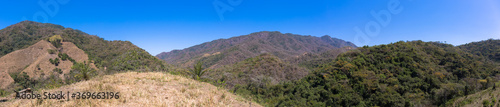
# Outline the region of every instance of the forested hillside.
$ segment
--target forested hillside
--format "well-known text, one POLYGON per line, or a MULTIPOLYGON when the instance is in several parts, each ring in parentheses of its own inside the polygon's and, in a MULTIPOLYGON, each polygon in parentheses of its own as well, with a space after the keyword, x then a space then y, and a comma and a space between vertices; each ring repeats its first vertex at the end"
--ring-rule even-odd
POLYGON ((100 69, 106 68, 107 71, 141 70, 161 70, 166 69, 165 65, 161 61, 135 45, 128 41, 108 41, 96 36, 85 33, 81 31, 70 28, 66 28, 62 26, 46 23, 41 23, 29 21, 24 21, 17 24, 9 26, 1 30, 0 31, 0 57, 13 51, 25 48, 32 45, 41 40, 44 40, 54 35, 61 35, 64 42, 72 42, 79 48, 85 51, 88 55, 90 60, 100 69))
POLYGON ((305 53, 297 57, 294 57, 283 60, 290 63, 298 65, 298 66, 307 68, 312 70, 318 67, 319 67, 319 65, 330 62, 336 59, 338 55, 339 55, 355 48, 351 47, 342 47, 344 48, 339 48, 326 51, 327 52, 315 53, 305 53))
POLYGON ((297 57, 305 53, 320 53, 328 50, 346 47, 346 46, 355 48, 356 47, 353 43, 348 42, 328 36, 318 37, 297 35, 289 33, 283 34, 279 32, 271 32, 263 31, 241 36, 229 38, 230 39, 220 39, 205 43, 181 50, 176 50, 169 52, 165 52, 157 55, 157 57, 166 61, 171 64, 178 65, 182 67, 188 67, 193 65, 195 61, 202 61, 210 68, 217 68, 226 65, 228 65, 245 60, 245 59, 254 57, 264 53, 269 53, 282 59, 297 57))
POLYGON ((488 39, 490 40, 486 40, 478 42, 474 42, 459 46, 460 48, 473 54, 485 57, 497 62, 500 62, 500 40, 496 39, 488 39))
POLYGON ((300 80, 291 82, 286 82, 276 85, 250 85, 234 88, 233 91, 240 94, 251 96, 256 100, 267 106, 325 106, 329 105, 350 106, 426 106, 451 104, 450 99, 474 93, 492 86, 494 82, 498 81, 499 71, 498 64, 479 56, 467 52, 448 44, 433 42, 424 42, 420 41, 404 42, 399 42, 386 45, 379 45, 371 47, 362 47, 340 55, 337 59, 331 62, 323 64, 307 76, 300 80))
POLYGON ((302 78, 307 75, 309 71, 305 68, 290 64, 281 60, 277 57, 267 53, 265 53, 258 56, 251 58, 245 60, 234 64, 230 66, 225 66, 219 69, 214 70, 209 73, 208 76, 212 81, 224 81, 227 86, 227 88, 231 88, 235 86, 242 86, 251 84, 260 85, 267 85, 265 84, 274 85, 283 82, 294 80, 298 80, 302 78))

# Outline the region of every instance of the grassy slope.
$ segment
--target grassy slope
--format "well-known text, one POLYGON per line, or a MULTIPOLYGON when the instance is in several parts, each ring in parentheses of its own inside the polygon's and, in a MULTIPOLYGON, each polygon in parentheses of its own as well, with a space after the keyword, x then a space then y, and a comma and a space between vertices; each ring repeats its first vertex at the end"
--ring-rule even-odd
POLYGON ((467 107, 475 107, 486 106, 482 103, 485 101, 488 101, 491 107, 500 107, 500 88, 498 87, 495 89, 489 88, 485 90, 473 94, 458 98, 454 100, 453 101, 453 105, 451 106, 458 107, 456 106, 467 107))
POLYGON ((194 80, 179 76, 157 72, 146 73, 131 72, 123 73, 94 78, 88 81, 81 82, 61 87, 56 89, 42 90, 35 92, 52 92, 61 91, 80 92, 84 91, 93 92, 99 92, 103 91, 112 92, 120 92, 120 99, 94 100, 72 100, 68 101, 50 100, 13 100, 2 103, 0 105, 13 106, 95 106, 163 106, 251 106, 261 106, 255 103, 252 103, 240 97, 207 83, 202 83, 194 80))

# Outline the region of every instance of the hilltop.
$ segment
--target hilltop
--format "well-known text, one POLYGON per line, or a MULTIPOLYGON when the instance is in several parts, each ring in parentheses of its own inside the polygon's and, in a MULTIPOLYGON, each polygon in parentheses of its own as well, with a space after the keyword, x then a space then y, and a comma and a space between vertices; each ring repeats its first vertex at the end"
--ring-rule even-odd
POLYGON ((55 92, 59 91, 82 92, 119 92, 119 99, 101 99, 91 100, 93 99, 77 100, 71 99, 70 101, 62 100, 9 100, 11 101, 0 103, 4 106, 10 106, 14 107, 23 106, 92 106, 245 106, 243 107, 253 106, 260 107, 259 104, 246 100, 227 91, 206 83, 199 82, 194 80, 179 76, 158 72, 141 73, 137 72, 129 72, 125 73, 121 73, 99 77, 86 81, 73 84, 54 89, 34 91, 36 92, 55 92))

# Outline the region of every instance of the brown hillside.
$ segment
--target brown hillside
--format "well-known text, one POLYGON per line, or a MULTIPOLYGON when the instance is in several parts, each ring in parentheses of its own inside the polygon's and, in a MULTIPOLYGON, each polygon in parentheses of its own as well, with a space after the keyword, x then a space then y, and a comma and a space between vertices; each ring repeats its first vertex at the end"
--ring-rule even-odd
POLYGON ((3 84, 1 85, 0 85, 0 89, 4 89, 8 87, 8 86, 14 82, 14 81, 7 72, 0 72, 0 84, 3 84))
MULTIPOLYGON (((50 63, 49 59, 54 59, 58 57, 57 54, 60 52, 68 54, 72 58, 77 62, 83 62, 88 60, 88 56, 86 55, 84 51, 76 47, 73 43, 67 42, 63 42, 59 52, 55 52, 54 54, 51 54, 47 51, 52 50, 58 50, 52 44, 44 40, 42 40, 31 46, 25 49, 18 50, 8 54, 0 58, 0 71, 5 73, 1 73, 0 77, 4 77, 10 73, 15 73, 26 72, 31 78, 36 79, 40 77, 47 77, 53 74, 58 74, 54 72, 53 73, 53 69, 58 68, 62 70, 64 74, 68 74, 70 71, 73 64, 72 62, 68 60, 64 61, 60 60, 58 67, 50 63)), ((2 89, 11 84, 9 78, 2 78, 0 81, 2 83, 1 88, 2 89)), ((63 75, 59 75, 60 78, 63 78, 63 75)), ((91 65, 96 68, 92 63, 91 65)))
POLYGON ((47 56, 49 54, 47 50, 50 49, 54 49, 56 48, 49 43, 50 42, 45 41, 41 41, 25 49, 15 51, 0 58, 0 71, 9 73, 22 71, 27 65, 29 65, 37 60, 41 57, 47 56))
POLYGON ((229 38, 230 39, 220 39, 205 43, 181 50, 176 50, 169 52, 164 52, 157 55, 157 57, 166 61, 172 64, 178 65, 182 67, 187 67, 192 66, 194 62, 200 60, 210 68, 217 68, 245 60, 245 59, 254 57, 264 53, 269 53, 281 59, 285 59, 298 56, 304 53, 320 53, 328 50, 340 48, 347 46, 356 47, 354 44, 335 38, 328 36, 319 37, 298 35, 288 33, 284 34, 279 32, 273 32, 263 31, 241 36, 229 38))

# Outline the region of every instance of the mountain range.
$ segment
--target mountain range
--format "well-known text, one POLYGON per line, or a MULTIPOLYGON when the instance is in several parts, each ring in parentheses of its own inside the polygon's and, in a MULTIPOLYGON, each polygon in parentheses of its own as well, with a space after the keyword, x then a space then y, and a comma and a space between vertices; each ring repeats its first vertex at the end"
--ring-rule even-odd
POLYGON ((194 46, 181 50, 174 50, 170 52, 164 52, 155 56, 166 61, 167 63, 184 67, 192 66, 195 61, 201 61, 205 63, 208 68, 217 68, 226 65, 232 64, 265 53, 269 53, 281 59, 288 59, 300 56, 309 53, 319 53, 338 48, 348 47, 357 48, 353 43, 331 37, 327 35, 320 37, 297 35, 288 33, 284 34, 276 31, 275 32, 263 31, 235 37, 227 39, 220 39, 194 46))
MULTIPOLYGON (((277 32, 279 31, 262 31, 230 38, 210 41, 184 49, 160 53, 155 57, 128 41, 111 41, 74 29, 52 24, 24 21, 0 30, 0 95, 4 97, 13 94, 12 92, 27 88, 38 90, 52 89, 61 90, 73 89, 64 86, 86 87, 81 84, 101 84, 99 89, 116 90, 132 93, 132 96, 127 96, 127 100, 133 100, 137 94, 122 87, 132 87, 139 92, 148 91, 148 94, 155 90, 146 87, 154 87, 167 90, 165 87, 174 87, 176 93, 170 93, 163 90, 155 92, 179 95, 202 105, 221 105, 210 100, 197 98, 218 98, 222 101, 236 101, 235 103, 227 102, 223 103, 247 105, 241 101, 254 101, 264 106, 426 106, 479 105, 471 102, 484 102, 488 99, 488 105, 498 105, 500 101, 496 101, 495 94, 478 99, 482 92, 498 92, 496 87, 500 85, 500 40, 490 39, 457 46, 439 42, 409 41, 399 41, 395 43, 358 47, 352 43, 326 35, 321 37, 277 32), (212 91, 222 89, 230 92, 228 96, 238 95, 248 100, 227 99, 225 92, 212 91), (210 86, 213 94, 197 94, 190 90, 203 89, 210 86), (115 81, 111 85, 109 80, 103 80, 104 77, 116 78, 125 77, 115 81), (211 83, 203 86, 193 86, 198 82, 211 83), (198 81, 184 81, 192 78, 198 81), (157 73, 139 73, 141 72, 159 72, 157 73), (104 85, 111 86, 103 89, 104 85)), ((119 100, 119 105, 138 104, 138 101, 127 101, 119 100)), ((171 99, 163 100, 164 96, 146 95, 148 97, 163 98, 157 101, 174 101, 171 99)), ((3 100, 0 96, 1 101, 8 101, 15 104, 23 104, 21 100, 3 100)), ((58 102, 40 101, 40 105, 48 105, 58 102)), ((104 103, 89 102, 99 105, 104 103)))

